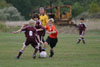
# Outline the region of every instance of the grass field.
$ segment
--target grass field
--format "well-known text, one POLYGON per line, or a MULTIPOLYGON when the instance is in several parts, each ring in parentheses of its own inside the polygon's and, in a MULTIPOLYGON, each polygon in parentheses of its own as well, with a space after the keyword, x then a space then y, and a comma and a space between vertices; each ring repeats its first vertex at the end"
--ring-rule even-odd
MULTIPOLYGON (((85 37, 86 39, 86 43, 85 45, 81 43, 82 44, 76 44, 76 42, 78 37, 79 36, 75 34, 71 35, 69 34, 65 34, 63 35, 59 34, 58 39, 59 37, 59 41, 55 49, 55 54, 53 58, 50 58, 48 57, 44 59, 39 59, 38 57, 35 59, 32 58, 33 50, 34 49, 30 46, 28 46, 23 54, 19 60, 16 60, 16 56, 18 53, 18 52, 22 46, 22 42, 23 43, 25 39, 24 34, 21 33, 21 34, 2 33, 0 33, 0 67, 100 67, 100 33, 97 33, 97 35, 91 34, 92 35, 87 34, 85 37)), ((46 50, 47 50, 48 56, 49 54, 49 45, 46 50)), ((37 57, 39 54, 38 52, 38 54, 37 57)))

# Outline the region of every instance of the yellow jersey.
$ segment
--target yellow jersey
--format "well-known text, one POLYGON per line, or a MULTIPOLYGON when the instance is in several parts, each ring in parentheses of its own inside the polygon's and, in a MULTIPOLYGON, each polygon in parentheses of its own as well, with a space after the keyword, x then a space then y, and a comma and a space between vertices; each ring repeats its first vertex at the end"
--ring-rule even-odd
POLYGON ((45 13, 44 15, 40 15, 40 20, 43 26, 46 26, 48 22, 48 17, 45 13))

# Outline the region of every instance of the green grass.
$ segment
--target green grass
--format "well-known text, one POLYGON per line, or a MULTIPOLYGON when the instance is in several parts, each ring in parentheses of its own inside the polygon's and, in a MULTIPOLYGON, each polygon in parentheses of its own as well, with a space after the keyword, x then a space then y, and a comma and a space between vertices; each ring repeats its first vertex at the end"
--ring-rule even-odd
MULTIPOLYGON (((59 41, 56 47, 55 48, 55 54, 53 58, 50 58, 48 57, 44 59, 39 59, 38 57, 35 59, 32 58, 33 50, 34 49, 30 46, 28 46, 19 60, 16 60, 16 56, 18 53, 18 52, 22 46, 22 42, 23 43, 25 39, 24 34, 21 33, 21 34, 2 33, 0 33, 0 67, 100 67, 100 33, 99 35, 95 35, 91 34, 93 35, 88 34, 85 36, 86 40, 86 45, 82 44, 83 43, 79 44, 76 44, 76 42, 78 37, 79 36, 75 34, 71 35, 68 34, 64 35, 59 34, 58 39, 59 37, 59 41)), ((49 46, 47 46, 47 49, 46 49, 49 56, 49 46)), ((38 52, 38 54, 37 57, 39 54, 38 52)))

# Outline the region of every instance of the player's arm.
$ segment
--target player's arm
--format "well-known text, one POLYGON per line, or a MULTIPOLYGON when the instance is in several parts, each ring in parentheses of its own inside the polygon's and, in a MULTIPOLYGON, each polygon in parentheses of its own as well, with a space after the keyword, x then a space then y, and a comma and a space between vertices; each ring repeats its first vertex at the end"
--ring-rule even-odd
POLYGON ((86 32, 86 29, 87 27, 84 23, 84 32, 86 32))
POLYGON ((84 30, 84 35, 86 31, 86 27, 84 30))
POLYGON ((43 31, 42 27, 41 29, 37 29, 36 31, 43 31))
POLYGON ((46 31, 46 33, 51 34, 56 33, 56 30, 50 32, 48 31, 46 31))
POLYGON ((43 45, 43 43, 40 39, 39 35, 37 35, 37 38, 40 44, 41 42, 43 45))
POLYGON ((22 27, 18 30, 11 33, 15 34, 21 32, 24 26, 23 24, 22 27))
POLYGON ((41 31, 45 30, 45 29, 42 25, 41 28, 36 30, 37 31, 41 31))
POLYGON ((38 34, 37 31, 35 31, 37 39, 38 39, 39 43, 42 43, 38 34))
POLYGON ((49 31, 51 32, 47 31, 48 34, 52 34, 57 32, 55 27, 53 27, 53 31, 49 31))
POLYGON ((37 37, 39 42, 40 42, 40 38, 38 34, 37 37))

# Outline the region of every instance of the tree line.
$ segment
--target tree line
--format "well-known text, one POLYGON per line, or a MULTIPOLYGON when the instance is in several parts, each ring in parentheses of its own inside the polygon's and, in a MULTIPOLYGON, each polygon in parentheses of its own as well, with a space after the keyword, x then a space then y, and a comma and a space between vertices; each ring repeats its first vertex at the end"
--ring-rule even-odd
POLYGON ((100 4, 100 0, 0 0, 1 1, 5 1, 2 3, 0 3, 0 8, 6 6, 13 6, 18 9, 18 10, 21 14, 21 15, 25 17, 26 20, 30 18, 29 16, 29 12, 30 13, 35 9, 41 7, 49 6, 50 5, 50 1, 52 1, 53 5, 53 6, 60 5, 72 5, 72 16, 75 17, 79 15, 83 12, 87 11, 91 14, 97 13, 100 12, 100 6, 99 8, 100 4))

